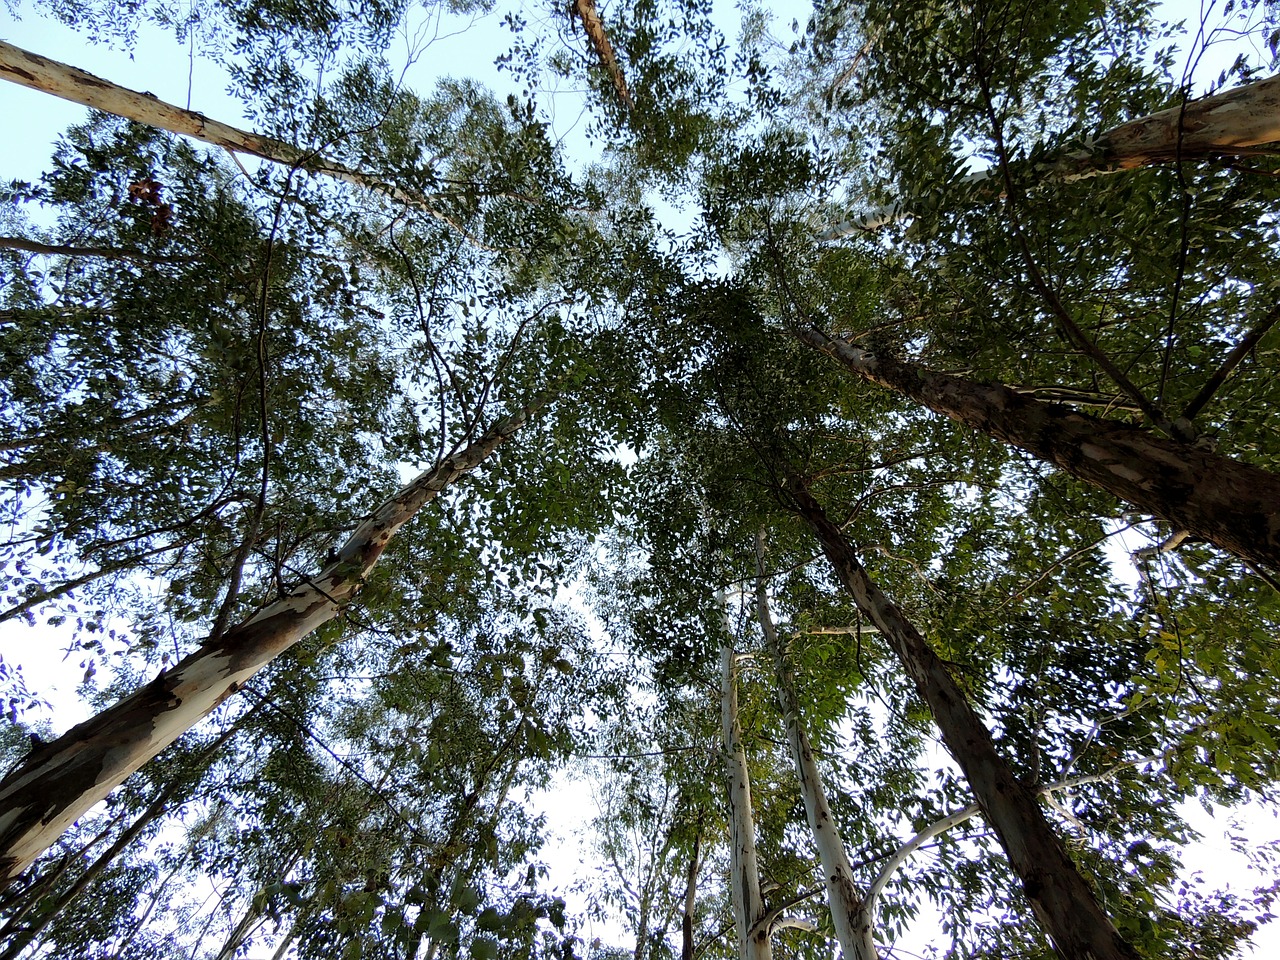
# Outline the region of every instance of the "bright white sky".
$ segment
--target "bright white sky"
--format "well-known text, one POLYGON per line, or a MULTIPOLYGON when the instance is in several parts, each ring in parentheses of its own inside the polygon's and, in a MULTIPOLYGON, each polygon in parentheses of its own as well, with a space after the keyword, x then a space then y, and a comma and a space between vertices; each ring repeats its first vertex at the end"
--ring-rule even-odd
MULTIPOLYGON (((0 37, 23 48, 75 65, 124 86, 153 93, 162 100, 191 108, 229 123, 245 125, 237 102, 225 94, 225 80, 215 66, 198 58, 193 59, 168 35, 144 30, 131 54, 95 45, 55 23, 30 13, 17 22, 0 8, 0 37)), ((44 171, 53 141, 67 126, 85 119, 84 108, 9 84, 0 84, 0 108, 6 143, 0 151, 0 178, 33 180, 44 171)), ((428 91, 437 77, 453 74, 471 76, 502 90, 510 80, 491 66, 493 57, 509 45, 509 32, 493 17, 474 23, 438 24, 425 18, 410 32, 415 37, 441 37, 408 71, 404 82, 413 89, 428 91), (465 37, 448 36, 465 27, 465 37)), ((90 714, 74 693, 81 674, 77 657, 62 658, 66 639, 48 630, 0 624, 0 656, 9 664, 22 664, 28 686, 55 704, 52 725, 60 732, 90 714)), ((1188 850, 1184 860, 1189 871, 1203 871, 1208 885, 1246 894, 1269 879, 1249 872, 1244 856, 1232 852, 1225 838, 1226 814, 1214 819, 1195 806, 1184 812, 1206 839, 1188 850)), ((576 803, 566 803, 561 791, 548 809, 550 831, 559 837, 559 851, 553 858, 556 881, 566 888, 575 878, 581 858, 588 855, 573 834, 593 813, 585 791, 576 803)), ((555 134, 578 146, 585 121, 578 96, 567 90, 565 96, 545 95, 555 134)), ((1196 88, 1204 88, 1239 52, 1259 56, 1224 34, 1195 67, 1196 88)), ((1274 812, 1255 805, 1242 812, 1244 833, 1257 843, 1280 838, 1280 824, 1274 812)), ((1272 926, 1257 938, 1257 957, 1280 957, 1280 926, 1272 926)), ((810 6, 801 0, 777 0, 779 23, 806 19, 810 6)), ((917 934, 898 944, 908 952, 921 952, 936 936, 924 923, 917 934)), ((1202 19, 1198 0, 1164 4, 1193 25, 1202 19)), ((526 6, 525 15, 533 23, 544 20, 546 5, 526 6)), ((604 929, 584 932, 617 942, 618 932, 604 929)), ((733 37, 735 12, 726 7, 724 25, 733 37)), ((1224 4, 1203 4, 1215 18, 1224 4)), ((400 51, 409 49, 409 40, 401 37, 400 51)))

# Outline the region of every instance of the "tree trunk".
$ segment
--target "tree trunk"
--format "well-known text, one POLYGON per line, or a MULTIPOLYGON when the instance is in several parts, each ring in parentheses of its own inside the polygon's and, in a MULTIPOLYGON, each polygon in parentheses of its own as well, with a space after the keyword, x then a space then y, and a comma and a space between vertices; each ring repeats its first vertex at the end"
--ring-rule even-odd
POLYGON ((771 960, 770 930, 760 922, 766 918, 760 887, 755 845, 750 782, 738 713, 735 673, 735 654, 727 642, 721 649, 721 711, 730 811, 730 829, 731 889, 740 960, 771 960))
POLYGON ((634 110, 634 103, 623 73, 598 13, 594 0, 572 0, 571 13, 579 18, 586 34, 596 53, 601 65, 608 74, 617 92, 620 101, 628 111, 634 110))
POLYGON ((942 662, 915 627, 867 575, 847 540, 802 483, 793 480, 786 488, 800 514, 813 530, 837 575, 864 614, 877 625, 931 711, 951 755, 963 771, 984 814, 999 839, 1035 913, 1060 955, 1069 960, 1137 960, 1137 953, 1117 932, 1045 817, 1034 792, 1017 779, 1006 761, 998 754, 990 734, 942 662))
POLYGON ((368 172, 350 167, 294 145, 237 128, 163 101, 151 95, 122 87, 72 66, 41 56, 0 40, 0 77, 20 85, 176 134, 181 134, 224 149, 334 178, 375 190, 399 202, 422 209, 439 219, 447 219, 432 206, 432 198, 397 186, 368 172))
POLYGON ((647 953, 647 948, 649 917, 651 906, 649 902, 648 889, 646 886, 644 895, 640 898, 639 909, 639 915, 637 927, 636 941, 632 960, 645 960, 647 953))
MULTIPOLYGON (((265 921, 265 906, 260 906, 252 896, 241 917, 229 934, 213 960, 233 960, 239 950, 251 933, 265 921)), ((278 876, 282 882, 288 880, 289 875, 302 856, 302 848, 298 848, 279 871, 278 876)))
POLYGON ((1260 81, 1246 84, 1133 120, 1104 132, 1084 147, 1044 166, 1047 173, 1067 177, 1105 173, 1183 159, 1202 159, 1231 155, 1247 148, 1280 141, 1280 75, 1260 81))
POLYGON ((355 595, 396 531, 448 485, 475 468, 519 429, 531 412, 529 407, 492 425, 481 437, 412 480, 355 529, 332 563, 287 594, 202 646, 133 694, 33 752, 0 783, 0 889, 7 885, 87 810, 246 683, 258 670, 339 613, 355 595))
POLYGON ((997 383, 982 383, 932 371, 919 366, 869 352, 812 328, 794 331, 799 340, 829 354, 857 375, 922 403, 934 411, 1019 448, 1139 508, 1252 563, 1280 570, 1280 477, 1266 470, 1206 451, 1193 444, 1158 437, 1143 428, 1090 416, 1060 405, 1038 401, 997 383))
POLYGON ((696 908, 696 900, 701 840, 701 816, 694 838, 694 843, 687 871, 682 922, 682 937, 681 960, 694 960, 695 949, 694 942, 694 919, 696 908))
MULTIPOLYGON (((102 874, 141 832, 164 813, 182 781, 175 779, 166 786, 153 801, 87 869, 81 874, 29 928, 12 930, 15 921, 11 921, 0 934, 4 937, 12 936, 0 960, 14 960, 25 946, 37 938, 47 925, 70 906, 98 876, 102 874)), ((245 718, 259 709, 257 705, 250 712, 233 724, 200 753, 201 759, 209 759, 241 729, 245 718)))
POLYGON ((67 245, 53 245, 20 237, 0 236, 0 249, 8 249, 42 255, 91 258, 111 260, 126 260, 150 263, 190 263, 196 261, 196 256, 167 256, 151 254, 143 251, 108 247, 86 247, 67 245))
POLYGON ((762 529, 756 539, 757 572, 756 589, 757 614, 776 670, 778 699, 808 821, 821 864, 836 936, 845 960, 877 960, 871 925, 865 921, 862 898, 857 891, 846 849, 837 829, 813 755, 812 746, 802 725, 794 677, 771 615, 765 579, 765 541, 762 529))
MULTIPOLYGON (((1202 160, 1236 155, 1262 145, 1280 141, 1280 75, 1220 92, 1125 123, 1099 134, 1079 149, 1067 151, 1034 165, 1034 174, 1045 179, 1075 180, 1179 160, 1202 160)), ((892 203, 825 230, 819 239, 829 240, 859 232, 869 232, 910 215, 911 211, 892 203)), ((989 185, 979 188, 980 196, 994 200, 1002 194, 1004 187, 997 170, 988 168, 965 177, 966 183, 989 185)))

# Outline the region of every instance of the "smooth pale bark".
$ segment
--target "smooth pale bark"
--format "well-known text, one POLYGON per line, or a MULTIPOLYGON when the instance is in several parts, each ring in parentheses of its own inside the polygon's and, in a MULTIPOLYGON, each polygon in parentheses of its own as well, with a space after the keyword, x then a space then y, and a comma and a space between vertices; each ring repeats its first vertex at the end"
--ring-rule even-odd
POLYGON ((1256 565, 1280 569, 1280 476, 1184 442, 1159 437, 1141 427, 1091 416, 1060 405, 1038 401, 994 382, 983 383, 933 371, 886 356, 876 355, 812 328, 794 331, 799 340, 829 355, 862 378, 895 391, 976 430, 1017 447, 1112 495, 1256 565))
MULTIPOLYGON (((1202 160, 1250 153, 1251 149, 1280 141, 1280 75, 1201 98, 1111 128, 1080 147, 1035 164, 1033 172, 1038 178, 1070 181, 1181 160, 1202 160)), ((818 236, 826 241, 859 232, 870 232, 911 215, 911 211, 898 204, 890 204, 831 227, 818 236)), ((967 176, 964 181, 977 187, 981 196, 996 200, 1005 188, 997 170, 983 170, 967 176)))
POLYGON ((807 818, 821 865, 836 936, 845 960, 878 960, 872 935, 873 930, 863 909, 863 898, 858 892, 843 840, 839 835, 807 734, 802 726, 794 676, 771 614, 765 579, 765 542, 762 530, 756 540, 757 573, 756 590, 757 613, 769 652, 774 660, 780 708, 807 818))
POLYGON ((739 949, 739 960, 771 960, 771 940, 761 893, 755 843, 750 781, 738 712, 734 650, 726 644, 721 649, 721 714, 730 810, 730 884, 739 949))
POLYGON ((1034 790, 1023 784, 996 749, 990 733, 942 662, 921 634, 868 576, 851 545, 804 486, 795 480, 786 487, 796 509, 813 530, 838 577, 865 615, 877 625, 932 713, 949 752, 964 773, 979 806, 997 836, 1035 914, 1060 955, 1068 960, 1137 960, 1138 954, 1119 934, 1043 814, 1034 790))
POLYGON ((15 960, 29 944, 36 940, 49 924, 73 903, 87 887, 111 865, 120 854, 144 829, 164 812, 171 798, 167 790, 143 812, 117 839, 106 851, 102 854, 50 905, 29 926, 21 927, 11 921, 0 933, 7 942, 6 948, 0 955, 0 960, 15 960))
POLYGON ((211 642, 206 643, 132 695, 35 750, 0 783, 0 888, 7 885, 84 813, 247 682, 262 667, 340 613, 356 594, 397 530, 451 483, 474 469, 522 426, 531 411, 527 408, 496 423, 470 444, 411 481, 360 524, 327 567, 211 642))
POLYGON ((1280 141, 1280 75, 1263 80, 1239 86, 1128 122, 1104 132, 1081 149, 1047 165, 1046 173, 1069 177, 1105 173, 1183 159, 1200 159, 1231 155, 1253 147, 1280 141))
POLYGON ((421 209, 441 220, 449 221, 432 204, 432 198, 400 187, 365 171, 350 167, 327 158, 314 151, 304 150, 283 141, 246 131, 163 101, 149 94, 131 90, 74 67, 25 50, 0 40, 0 78, 89 107, 173 133, 184 135, 224 149, 334 178, 374 190, 402 203, 421 209))

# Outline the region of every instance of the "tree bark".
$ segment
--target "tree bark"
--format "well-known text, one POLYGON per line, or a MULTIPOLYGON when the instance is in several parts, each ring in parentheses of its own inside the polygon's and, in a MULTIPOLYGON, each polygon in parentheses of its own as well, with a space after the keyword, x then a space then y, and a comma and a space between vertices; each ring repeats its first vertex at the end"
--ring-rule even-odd
MULTIPOLYGON (((1075 180, 1181 160, 1200 160, 1234 156, 1263 145, 1280 141, 1280 75, 1260 81, 1246 84, 1121 124, 1104 132, 1077 149, 1070 150, 1035 165, 1033 173, 1042 179, 1075 180)), ((859 232, 870 232, 910 215, 911 211, 895 203, 873 210, 821 232, 820 239, 829 240, 859 232)), ((965 181, 979 186, 981 196, 994 200, 1003 193, 1003 185, 995 169, 987 169, 966 176, 965 181)))
POLYGON ((394 200, 423 210, 440 220, 451 222, 434 207, 431 197, 399 187, 366 171, 347 166, 313 151, 301 149, 286 142, 240 129, 136 91, 112 83, 80 69, 25 50, 0 40, 0 78, 80 104, 176 134, 181 134, 224 149, 334 178, 377 191, 394 200))
POLYGON ((922 403, 934 411, 1026 451, 1064 471, 1245 560, 1261 566, 1280 569, 1280 476, 1180 441, 1158 437, 1144 428, 1091 416, 1060 405, 1038 401, 998 383, 983 383, 931 371, 920 366, 868 352, 811 327, 793 332, 803 342, 830 355, 858 376, 922 403))
POLYGON ((721 647, 721 714, 730 810, 730 832, 731 888, 740 960, 771 960, 770 930, 761 921, 765 919, 756 854, 750 782, 738 713, 734 652, 727 643, 721 647))
POLYGON ((237 625, 203 645, 135 693, 36 750, 0 783, 0 889, 6 886, 77 819, 125 779, 245 684, 258 670, 338 614, 354 596, 398 529, 451 483, 472 470, 514 434, 529 417, 530 407, 497 422, 476 440, 412 480, 357 527, 332 561, 322 571, 237 625))
POLYGON ((1280 141, 1280 75, 1256 82, 1245 84, 1128 122, 1104 132, 1085 146, 1046 166, 1045 172, 1067 178, 1105 173, 1184 159, 1202 159, 1231 155, 1248 148, 1280 141))
POLYGON ((573 0, 570 12, 579 18, 586 34, 602 66, 608 74, 624 107, 629 111, 634 109, 634 102, 622 71, 598 13, 594 0, 573 0))
POLYGON ((167 256, 150 254, 144 251, 105 247, 85 247, 69 245, 53 245, 20 237, 0 236, 0 249, 8 249, 42 255, 92 258, 112 260, 125 260, 167 264, 195 262, 197 258, 193 256, 167 256))
MULTIPOLYGON (((181 782, 175 779, 166 786, 153 801, 87 869, 78 877, 30 927, 16 930, 11 929, 14 925, 13 920, 0 932, 0 936, 12 936, 0 960, 12 960, 18 956, 24 947, 38 937, 47 925, 71 905, 97 877, 101 875, 142 831, 165 812, 181 782)), ((210 758, 241 729, 245 717, 241 717, 210 744, 200 752, 201 759, 210 758)), ((250 713, 258 711, 256 706, 250 713)))
POLYGON ((1016 778, 1010 766, 997 751, 990 734, 943 663, 914 626, 870 578, 857 559, 854 549, 801 482, 792 480, 785 491, 794 499, 795 509, 813 530, 840 580, 863 612, 877 625, 934 716, 946 746, 965 775, 987 821, 991 824, 1041 925, 1065 960, 1137 960, 1138 954, 1118 933, 1045 817, 1034 792, 1016 778))
POLYGON ((682 937, 681 960, 694 960, 695 951, 694 942, 694 918, 695 914, 701 840, 701 817, 695 834, 693 847, 687 871, 682 919, 682 937))
POLYGON ((779 704, 807 818, 821 864, 836 937, 845 960, 877 960, 872 928, 863 910, 863 898, 858 892, 843 840, 839 835, 807 734, 802 726, 794 676, 776 629, 770 609, 765 578, 765 539, 762 529, 756 539, 757 576, 756 585, 757 613, 769 652, 774 660, 779 704))

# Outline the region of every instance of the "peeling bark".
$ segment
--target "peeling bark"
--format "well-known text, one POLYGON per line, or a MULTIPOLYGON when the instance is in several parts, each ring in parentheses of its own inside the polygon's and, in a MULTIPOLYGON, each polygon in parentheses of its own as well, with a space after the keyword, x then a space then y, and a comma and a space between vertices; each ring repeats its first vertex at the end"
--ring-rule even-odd
POLYGON ((807 734, 802 726, 794 676, 776 629, 769 606, 765 577, 765 534, 760 530, 756 542, 757 571, 756 592, 757 613, 769 652, 774 660, 779 703, 807 817, 822 868, 829 906, 838 942, 845 960, 878 960, 870 918, 864 915, 862 896, 858 893, 844 843, 838 832, 807 734))
POLYGON ((1130 121, 1104 132, 1084 147, 1047 166, 1044 172, 1068 178, 1093 175, 1186 159, 1201 159, 1232 155, 1247 148, 1280 141, 1280 75, 1260 81, 1246 84, 1130 121))
POLYGON ((990 733, 927 641, 865 572, 848 541, 801 482, 792 481, 785 492, 793 498, 797 512, 811 527, 841 582, 863 612, 877 625, 932 713, 949 752, 961 768, 984 815, 995 832, 1035 914, 1060 955, 1068 960, 1139 960, 1136 951, 1121 937, 1046 819, 1033 790, 1022 783, 996 749, 990 733))
POLYGON ((398 529, 447 486, 475 468, 523 425, 531 411, 527 408, 494 424, 479 438, 411 481, 361 523, 326 567, 244 621, 203 645, 133 694, 34 751, 0 783, 0 889, 4 888, 84 813, 247 682, 258 670, 338 614, 354 596, 398 529))
MULTIPOLYGON (((57 917, 63 913, 117 858, 147 827, 165 812, 182 783, 177 778, 168 784, 153 801, 82 874, 45 909, 36 921, 26 928, 17 927, 22 915, 14 916, 0 932, 0 937, 10 938, 0 960, 13 960, 57 917)), ((242 729, 245 718, 256 711, 256 707, 226 730, 200 753, 201 759, 211 760, 224 745, 242 729)))
POLYGON ((799 340, 835 358, 856 375, 920 402, 932 410, 1018 448, 1161 519, 1253 564, 1280 570, 1280 475, 1208 451, 1194 444, 1158 437, 1144 428, 1095 417, 1019 394, 999 383, 983 383, 928 370, 920 366, 871 353, 813 328, 794 331, 799 340))

